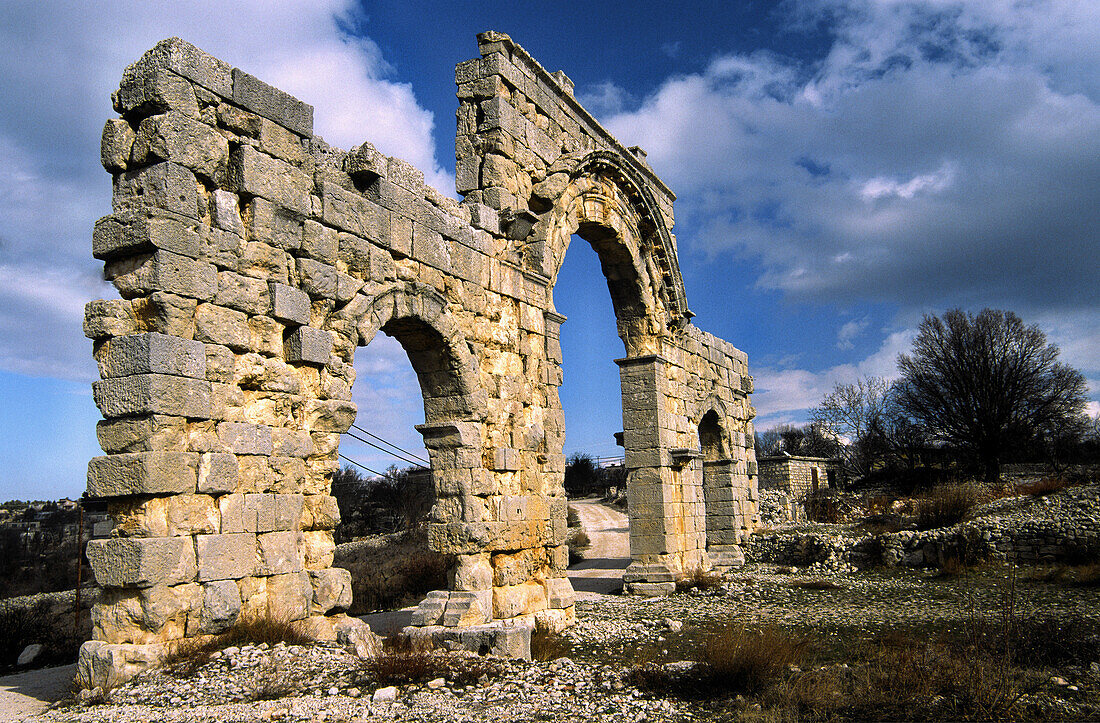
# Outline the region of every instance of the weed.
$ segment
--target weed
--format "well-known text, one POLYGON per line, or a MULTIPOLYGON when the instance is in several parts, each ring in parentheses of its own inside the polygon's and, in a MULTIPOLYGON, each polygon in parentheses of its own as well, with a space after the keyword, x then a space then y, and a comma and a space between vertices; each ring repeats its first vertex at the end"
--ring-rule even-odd
POLYGON ((842 516, 838 500, 830 490, 825 490, 808 495, 804 501, 804 505, 807 517, 810 521, 831 524, 838 523, 842 516))
POLYGON ((565 636, 545 629, 536 628, 531 637, 531 651, 533 660, 544 662, 554 660, 561 657, 568 657, 572 651, 572 646, 569 639, 565 636))
POLYGON ((566 540, 569 552, 569 561, 571 565, 585 560, 584 552, 591 547, 591 539, 584 529, 579 527, 570 528, 566 540))
POLYGON ((574 527, 580 527, 581 523, 578 512, 574 506, 570 505, 567 508, 567 527, 573 528, 574 527))
POLYGON ((18 657, 26 646, 34 643, 43 644, 43 650, 35 661, 37 666, 59 663, 69 663, 75 660, 84 636, 75 632, 70 618, 59 621, 52 613, 50 604, 45 600, 31 606, 20 606, 9 604, 0 605, 0 670, 15 668, 18 657))
POLYGON ((274 700, 294 695, 302 690, 305 681, 300 679, 301 674, 288 674, 288 671, 298 670, 294 660, 287 666, 277 666, 274 660, 266 660, 254 671, 249 687, 249 696, 252 701, 274 700))
POLYGON ((722 578, 720 574, 700 568, 695 568, 685 572, 684 576, 680 578, 676 581, 676 588, 678 592, 682 592, 694 589, 705 591, 719 589, 722 584, 722 578))
POLYGON ((203 665, 209 662, 214 652, 234 645, 257 644, 274 645, 281 642, 291 645, 309 644, 313 640, 291 621, 257 613, 247 613, 239 616, 234 625, 221 634, 179 640, 174 642, 164 662, 167 669, 178 677, 186 678, 193 677, 203 665))
POLYGON ((1017 494, 1035 497, 1041 497, 1062 490, 1080 483, 1080 481, 1066 476, 1054 476, 1019 484, 1015 490, 1017 494))
POLYGON ((404 635, 386 639, 383 653, 373 659, 362 662, 360 683, 382 686, 422 683, 441 677, 456 685, 473 685, 487 678, 492 679, 504 676, 509 670, 508 662, 500 658, 463 652, 441 652, 414 645, 404 635))
POLYGON ((788 674, 790 667, 801 659, 809 643, 804 639, 795 637, 775 627, 753 630, 737 625, 716 624, 700 633, 704 641, 700 650, 696 651, 701 659, 697 664, 675 664, 662 666, 650 663, 635 666, 628 672, 627 679, 633 684, 646 691, 689 698, 709 698, 716 694, 757 693, 788 674))
POLYGON ((950 526, 962 521, 974 506, 982 502, 985 496, 984 490, 978 484, 961 484, 936 487, 917 501, 917 527, 920 531, 950 526))

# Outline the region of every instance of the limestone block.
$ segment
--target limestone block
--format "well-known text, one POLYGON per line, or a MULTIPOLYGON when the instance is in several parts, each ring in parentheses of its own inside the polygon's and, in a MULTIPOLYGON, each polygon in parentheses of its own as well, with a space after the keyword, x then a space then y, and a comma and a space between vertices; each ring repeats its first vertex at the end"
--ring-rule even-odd
POLYGON ((499 471, 519 471, 519 455, 517 450, 510 448, 496 448, 494 451, 494 470, 499 471))
POLYGON ((172 161, 189 169, 198 175, 215 181, 225 179, 229 152, 227 139, 213 128, 181 112, 171 110, 167 113, 145 117, 138 126, 132 148, 131 165, 139 166, 159 161, 172 161))
POLYGON ((89 463, 87 482, 87 495, 94 498, 139 494, 152 495, 186 493, 196 490, 198 457, 196 453, 151 451, 147 452, 125 453, 93 458, 89 463))
POLYGON ((389 217, 387 210, 356 193, 325 180, 322 184, 322 218, 325 223, 352 234, 385 245, 388 239, 389 217))
POLYGON ((307 476, 306 464, 301 458, 272 456, 270 462, 273 472, 273 478, 272 491, 282 493, 294 493, 305 492, 307 476))
POLYGON ((307 162, 308 156, 303 144, 303 139, 297 134, 288 130, 279 124, 269 121, 265 118, 261 122, 259 132, 260 149, 264 152, 287 161, 297 166, 302 166, 307 162))
POLYGON ((257 564, 257 539, 254 533, 231 533, 225 534, 199 535, 194 538, 198 559, 198 578, 200 582, 219 580, 238 579, 253 575, 257 564))
POLYGON ((337 272, 334 266, 309 258, 297 258, 296 263, 297 275, 300 287, 312 298, 332 299, 336 297, 337 285, 337 272))
POLYGON ((138 324, 130 301, 121 299, 91 301, 85 305, 84 312, 83 331, 86 337, 97 340, 117 336, 132 334, 138 331, 138 324))
POLYGON ((504 587, 493 587, 493 618, 507 619, 523 615, 531 614, 548 607, 546 588, 540 581, 529 581, 522 584, 504 587))
POLYGON ((170 537, 166 538, 124 538, 94 539, 89 541, 86 548, 86 554, 98 584, 113 587, 150 587, 157 584, 177 584, 195 580, 196 570, 195 548, 190 537, 170 537))
POLYGON ((332 432, 341 434, 347 431, 355 421, 357 410, 356 405, 350 401, 340 400, 308 400, 303 407, 304 427, 312 432, 332 432))
MULTIPOLYGON (((305 292, 287 285, 278 283, 270 283, 269 294, 271 301, 271 316, 286 323, 304 325, 309 323, 311 310, 309 297, 305 292)), ((299 265, 305 259, 299 259, 299 265)))
POLYGON ((168 537, 167 512, 168 498, 127 497, 110 499, 108 503, 108 515, 113 525, 112 532, 114 536, 127 537, 168 537))
POLYGON ((126 172, 117 177, 113 195, 113 211, 116 216, 138 215, 150 208, 169 211, 191 219, 198 219, 198 183, 193 173, 182 165, 172 162, 161 162, 139 169, 126 172))
POLYGON ((123 119, 109 119, 104 126, 101 136, 101 162, 106 171, 114 173, 127 170, 135 135, 133 128, 123 119))
POLYGON ((207 452, 201 455, 198 468, 197 492, 216 495, 231 492, 236 489, 239 477, 239 469, 237 459, 235 455, 228 453, 207 452))
POLYGON ((644 597, 661 597, 673 594, 676 590, 676 586, 675 582, 635 582, 627 584, 627 592, 644 597))
POLYGON ((283 160, 269 156, 247 145, 243 145, 233 152, 229 164, 229 181, 233 191, 262 197, 297 214, 308 215, 311 210, 310 195, 313 185, 311 176, 283 160))
POLYGON ((545 552, 540 548, 535 548, 512 552, 496 553, 492 555, 492 584, 497 587, 508 586, 520 584, 533 577, 536 573, 545 572, 547 561, 545 552))
POLYGON ((268 294, 268 283, 262 280, 228 271, 218 272, 218 288, 214 302, 220 306, 231 308, 252 315, 266 313, 271 304, 268 294))
POLYGON ((167 520, 168 534, 174 536, 185 536, 197 534, 212 534, 220 531, 221 522, 218 507, 213 497, 205 494, 182 494, 167 498, 167 520))
POLYGON ((453 589, 461 591, 489 590, 494 584, 494 573, 487 553, 468 555, 458 555, 454 572, 453 589))
POLYGON ((217 273, 213 265, 161 249, 150 255, 135 257, 116 262, 108 262, 104 275, 115 285, 123 298, 132 298, 160 291, 200 300, 209 300, 215 297, 217 289, 217 273))
POLYGON ((550 578, 543 580, 546 590, 548 606, 553 609, 558 609, 573 608, 575 601, 575 594, 569 579, 564 577, 550 578))
POLYGON ((245 229, 242 219, 238 196, 228 191, 218 188, 213 191, 212 215, 214 223, 218 228, 240 237, 245 236, 245 229))
POLYGON ((416 260, 447 273, 451 272, 451 259, 449 245, 449 240, 444 238, 438 231, 421 225, 418 223, 413 225, 412 257, 416 260))
POLYGON ((301 326, 294 330, 287 338, 284 345, 287 361, 315 364, 328 364, 332 353, 333 341, 330 332, 307 326, 301 326))
POLYGON ((301 530, 334 530, 340 521, 340 513, 336 498, 324 493, 323 495, 304 495, 300 526, 301 530))
POLYGON ((272 429, 268 426, 246 423, 222 422, 217 425, 217 433, 220 440, 232 453, 244 455, 270 455, 272 451, 272 429))
POLYGON ((276 524, 277 510, 276 495, 264 493, 246 493, 244 497, 242 515, 244 531, 266 533, 278 529, 276 524))
POLYGON ((168 646, 162 643, 142 645, 128 644, 114 644, 99 640, 91 640, 82 644, 77 663, 76 685, 82 689, 92 689, 111 690, 120 686, 139 673, 159 665, 168 656, 168 646))
MULTIPOLYGON (((126 69, 123 79, 123 88, 140 83, 141 79, 159 70, 166 69, 203 87, 222 97, 230 97, 232 91, 231 78, 231 68, 227 63, 207 54, 193 45, 178 38, 171 38, 158 42, 155 47, 145 53, 139 61, 126 69)), ((124 108, 128 110, 136 106, 128 105, 124 108)))
POLYGON ((448 597, 447 604, 442 617, 442 624, 447 627, 462 627, 481 624, 491 619, 492 615, 488 607, 491 601, 489 589, 482 591, 451 591, 448 597))
POLYGON ((162 414, 194 418, 209 418, 211 410, 210 403, 210 383, 202 380, 159 374, 136 374, 128 377, 108 379, 93 383, 93 398, 104 417, 117 417, 147 414, 162 414))
POLYGON ((242 352, 250 350, 251 332, 248 323, 248 317, 244 313, 218 305, 206 303, 197 305, 194 316, 195 330, 195 339, 207 343, 226 346, 233 350, 242 352))
POLYGON ((336 264, 339 245, 337 231, 312 220, 306 220, 303 225, 303 235, 301 250, 305 256, 329 264, 336 264))
POLYGON ((313 595, 313 590, 308 572, 303 571, 276 575, 267 578, 267 612, 273 619, 291 621, 300 620, 309 616, 313 595))
POLYGON ((259 558, 256 570, 256 575, 275 575, 298 572, 302 570, 302 560, 299 551, 299 544, 302 533, 290 531, 277 531, 257 535, 259 558))
POLYGON ((111 340, 101 370, 103 377, 122 377, 137 374, 162 374, 202 379, 206 379, 206 352, 202 343, 153 332, 119 337, 111 340))
POLYGON ((232 71, 232 99, 234 103, 276 123, 300 136, 309 137, 313 135, 313 107, 296 99, 292 96, 259 80, 253 76, 235 68, 232 71))
POLYGON ((201 608, 192 612, 188 619, 187 636, 218 634, 227 630, 237 621, 242 603, 239 587, 234 580, 219 580, 202 584, 202 603, 201 608))
POLYGON ((285 531, 289 530, 294 531, 298 530, 302 518, 305 496, 301 494, 277 494, 273 495, 275 503, 275 516, 273 530, 285 531))
POLYGON ((207 377, 208 381, 224 383, 232 382, 236 358, 233 352, 227 346, 212 344, 207 344, 205 348, 207 377))
POLYGON ((314 453, 315 447, 312 439, 308 432, 284 428, 273 428, 271 432, 272 436, 272 453, 276 455, 306 458, 314 453))
POLYGON ((310 570, 309 574, 313 593, 311 609, 312 614, 326 614, 331 611, 342 612, 348 609, 352 603, 352 581, 351 574, 348 570, 341 568, 329 568, 321 570, 310 570))
POLYGON ((97 423, 97 438, 102 449, 109 453, 163 451, 182 452, 188 449, 187 421, 184 417, 160 415, 147 415, 117 419, 102 420, 97 423))
POLYGON ((328 530, 313 530, 301 533, 302 555, 306 568, 313 570, 331 567, 334 558, 335 546, 332 532, 328 530))
MULTIPOLYGON (((139 597, 142 614, 141 627, 156 634, 156 642, 185 637, 187 618, 191 610, 196 609, 201 605, 201 586, 195 583, 186 583, 179 585, 157 585, 139 590, 139 597)), ((151 640, 142 642, 155 642, 151 640)))

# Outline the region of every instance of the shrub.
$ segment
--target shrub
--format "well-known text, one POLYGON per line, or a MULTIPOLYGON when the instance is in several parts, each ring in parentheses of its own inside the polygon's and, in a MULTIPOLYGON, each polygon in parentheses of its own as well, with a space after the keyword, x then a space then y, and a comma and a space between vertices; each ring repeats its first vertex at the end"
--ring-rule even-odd
POLYGON ((836 496, 830 491, 824 490, 807 496, 804 502, 804 507, 809 521, 834 524, 841 520, 841 511, 836 496))
POLYGON ((659 666, 651 663, 636 666, 627 673, 628 681, 646 691, 692 698, 712 698, 715 694, 756 693, 788 676, 790 667, 801 660, 808 647, 808 640, 790 635, 774 626, 753 631, 740 625, 717 624, 699 632, 704 642, 697 652, 700 662, 694 665, 659 666))
POLYGON ((312 642, 312 638, 293 622, 259 613, 246 613, 239 616, 233 626, 221 634, 175 641, 163 663, 173 673, 180 677, 191 677, 210 660, 213 653, 230 646, 252 644, 266 644, 272 646, 278 643, 301 645, 312 642))
POLYGON ((950 526, 962 521, 972 508, 984 500, 984 490, 976 484, 961 484, 959 485, 946 485, 937 487, 917 501, 917 526, 920 531, 950 526))
POLYGON ((414 645, 406 636, 398 635, 385 640, 383 653, 373 659, 362 662, 359 683, 382 686, 422 683, 441 677, 453 684, 463 686, 476 684, 486 678, 493 679, 506 675, 510 668, 507 660, 493 656, 476 655, 468 652, 450 652, 434 651, 414 645))
POLYGON ((591 539, 584 529, 579 527, 570 528, 566 540, 569 552, 569 561, 571 565, 585 560, 584 552, 589 549, 591 543, 591 539))
POLYGON ((1070 487, 1077 483, 1076 481, 1064 476, 1057 476, 1053 477, 1048 477, 1017 485, 1016 492, 1022 495, 1028 495, 1034 497, 1041 497, 1070 487))
POLYGON ((702 568, 697 568, 686 571, 684 575, 676 581, 676 588, 678 592, 682 592, 694 589, 705 591, 717 589, 721 587, 722 583, 722 576, 712 571, 703 570, 702 568))
POLYGON ((15 669, 18 657, 27 645, 38 643, 44 647, 34 664, 39 667, 50 664, 71 663, 76 659, 80 646, 84 640, 84 634, 75 632, 72 618, 57 619, 52 613, 50 604, 43 600, 31 606, 0 605, 0 670, 15 669))

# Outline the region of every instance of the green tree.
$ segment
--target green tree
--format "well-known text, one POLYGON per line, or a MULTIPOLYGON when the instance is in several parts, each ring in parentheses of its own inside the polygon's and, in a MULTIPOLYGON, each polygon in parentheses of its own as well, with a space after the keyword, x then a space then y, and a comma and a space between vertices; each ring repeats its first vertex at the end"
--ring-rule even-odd
POLYGON ((1029 442, 1045 430, 1057 429, 1084 410, 1086 385, 1082 373, 1058 361, 1059 350, 1036 325, 1027 326, 1012 312, 986 309, 975 316, 954 308, 940 317, 927 314, 921 322, 911 354, 900 354, 898 364, 902 375, 898 389, 898 404, 934 438, 972 452, 982 468, 987 482, 999 479, 1001 459, 1012 446, 1029 442))

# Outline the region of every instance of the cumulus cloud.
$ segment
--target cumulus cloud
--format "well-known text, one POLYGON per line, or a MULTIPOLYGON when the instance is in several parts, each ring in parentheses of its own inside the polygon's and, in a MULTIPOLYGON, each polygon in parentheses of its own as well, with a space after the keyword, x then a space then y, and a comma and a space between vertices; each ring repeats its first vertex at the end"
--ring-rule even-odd
POLYGON ((849 321, 842 325, 837 334, 837 348, 842 350, 854 348, 854 340, 864 332, 870 323, 870 318, 865 316, 859 319, 849 321))
POLYGON ((6 3, 0 14, 0 94, 4 99, 0 119, 0 214, 5 220, 0 247, 0 369, 86 380, 94 374, 87 343, 80 332, 83 301, 116 294, 97 280, 100 266, 90 257, 89 240, 94 219, 110 211, 110 179, 98 165, 99 131, 112 114, 109 97, 126 66, 164 37, 178 36, 315 106, 315 131, 333 145, 348 148, 367 139, 385 153, 406 159, 425 171, 426 179, 444 193, 453 194, 453 177, 437 161, 432 133, 435 118, 419 104, 409 84, 396 82, 378 47, 359 32, 365 22, 351 0, 301 0, 273 4, 257 0, 229 3, 212 0, 187 0, 171 3, 99 2, 92 13, 84 2, 42 3, 29 1, 6 3))
POLYGON ((757 287, 780 291, 793 300, 826 303, 886 302, 910 309, 992 305, 1014 309, 1023 316, 1100 308, 1100 292, 1091 270, 1100 266, 1100 73, 1100 16, 1092 3, 1055 0, 1030 3, 1001 2, 808 0, 794 5, 807 22, 825 19, 834 38, 831 50, 815 62, 802 62, 766 53, 717 57, 701 72, 669 79, 635 109, 608 116, 604 123, 625 143, 645 146, 650 162, 677 193, 681 245, 712 255, 731 254, 757 262, 757 287))
POLYGON ((878 349, 858 362, 841 364, 819 371, 779 366, 754 367, 755 390, 752 401, 759 415, 755 421, 756 428, 763 429, 786 423, 805 423, 807 410, 819 404, 822 398, 838 384, 853 383, 861 378, 873 376, 893 379, 898 376, 896 361, 900 353, 910 351, 916 333, 914 328, 888 332, 878 349))

